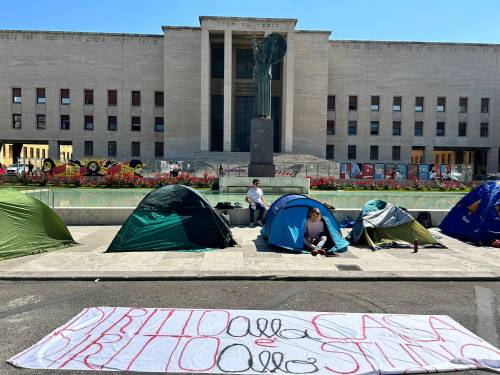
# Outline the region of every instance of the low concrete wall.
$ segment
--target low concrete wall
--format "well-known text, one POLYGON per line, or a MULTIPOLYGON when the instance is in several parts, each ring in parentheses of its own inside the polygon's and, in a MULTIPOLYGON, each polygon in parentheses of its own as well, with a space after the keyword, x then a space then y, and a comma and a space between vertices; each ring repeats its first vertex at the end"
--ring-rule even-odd
MULTIPOLYGON (((309 194, 310 188, 310 181, 308 178, 298 177, 259 177, 261 186, 265 193, 278 193, 282 194, 293 193, 309 194)), ((248 189, 252 186, 253 177, 224 176, 219 178, 219 191, 225 193, 246 193, 248 189)))
POLYGON ((56 207, 54 210, 67 225, 82 225, 86 226, 99 225, 122 225, 133 211, 136 207, 56 207))
MULTIPOLYGON (((82 225, 86 226, 99 225, 122 225, 133 211, 136 207, 124 207, 120 208, 116 207, 109 208, 105 207, 74 207, 68 208, 56 207, 55 211, 67 225, 82 225)), ((250 214, 248 208, 236 208, 238 209, 216 210, 217 211, 228 212, 231 218, 231 225, 248 225, 250 222, 250 214)), ((444 209, 426 210, 415 210, 413 209, 408 211, 413 217, 417 217, 421 211, 425 211, 430 212, 433 225, 438 226, 447 214, 449 210, 444 209)), ((334 216, 339 223, 347 217, 355 219, 359 216, 360 209, 335 209, 334 216)))

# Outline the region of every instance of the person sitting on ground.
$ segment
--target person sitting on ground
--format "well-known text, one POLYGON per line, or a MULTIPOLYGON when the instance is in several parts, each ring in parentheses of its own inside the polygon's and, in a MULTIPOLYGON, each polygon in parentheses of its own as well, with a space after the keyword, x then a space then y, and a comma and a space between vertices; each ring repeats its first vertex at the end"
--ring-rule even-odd
POLYGON ((325 231, 325 226, 323 221, 321 218, 321 211, 317 208, 311 208, 308 213, 305 227, 304 236, 304 245, 306 249, 310 251, 313 256, 320 254, 322 255, 326 255, 326 249, 323 248, 327 240, 327 237, 325 231))
POLYGON ((264 199, 263 191, 260 187, 260 182, 257 178, 252 181, 253 185, 248 191, 245 200, 249 204, 250 212, 250 227, 257 225, 263 226, 262 220, 266 207, 270 205, 264 199), (256 219, 255 215, 255 211, 258 210, 258 215, 256 219))

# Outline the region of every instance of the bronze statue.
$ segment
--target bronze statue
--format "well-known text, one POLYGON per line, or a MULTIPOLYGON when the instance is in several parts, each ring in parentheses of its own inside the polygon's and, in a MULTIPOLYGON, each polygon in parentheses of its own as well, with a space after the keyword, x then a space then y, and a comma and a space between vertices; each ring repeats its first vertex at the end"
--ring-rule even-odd
POLYGON ((252 46, 254 54, 254 63, 253 76, 255 83, 254 112, 254 117, 260 117, 267 118, 271 117, 271 66, 281 61, 285 55, 287 47, 286 40, 282 35, 276 33, 272 33, 257 43, 255 35, 252 39, 252 46))

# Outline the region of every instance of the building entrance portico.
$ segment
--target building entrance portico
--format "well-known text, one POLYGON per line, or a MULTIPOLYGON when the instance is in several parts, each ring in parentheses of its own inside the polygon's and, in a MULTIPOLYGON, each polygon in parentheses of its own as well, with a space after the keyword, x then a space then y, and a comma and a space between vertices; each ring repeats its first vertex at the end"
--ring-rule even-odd
POLYGON ((201 119, 201 151, 248 152, 250 147, 250 124, 253 116, 254 94, 253 69, 253 51, 251 47, 251 39, 254 35, 259 39, 272 32, 278 32, 287 38, 290 47, 283 62, 273 66, 271 87, 272 103, 271 111, 274 122, 274 152, 291 152, 293 135, 293 82, 294 78, 293 63, 294 58, 293 45, 296 19, 254 19, 211 17, 200 17, 201 31, 201 54, 202 58, 201 75, 201 119), (203 61, 210 61, 205 65, 203 61))

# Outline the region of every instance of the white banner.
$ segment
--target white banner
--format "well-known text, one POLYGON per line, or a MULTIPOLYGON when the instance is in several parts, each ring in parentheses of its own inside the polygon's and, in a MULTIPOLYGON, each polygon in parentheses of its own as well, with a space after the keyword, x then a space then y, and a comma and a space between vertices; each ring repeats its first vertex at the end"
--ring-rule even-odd
POLYGON ((54 331, 35 345, 10 359, 10 363, 16 366, 36 369, 123 370, 153 372, 190 372, 258 374, 266 373, 287 374, 362 374, 373 373, 394 374, 476 369, 480 368, 500 372, 500 351, 466 329, 448 316, 428 315, 326 313, 286 311, 213 310, 152 308, 97 307, 85 309, 68 323, 54 331))

